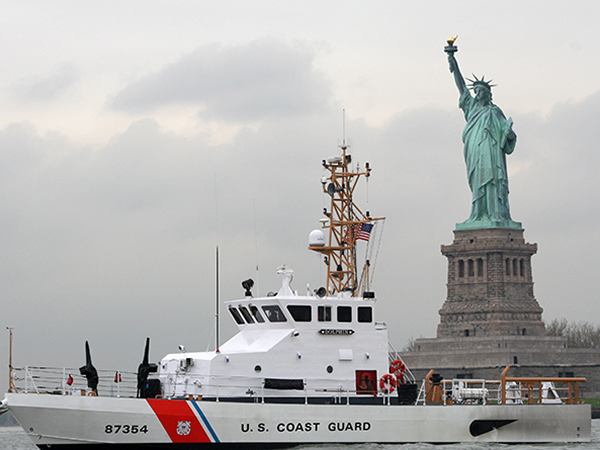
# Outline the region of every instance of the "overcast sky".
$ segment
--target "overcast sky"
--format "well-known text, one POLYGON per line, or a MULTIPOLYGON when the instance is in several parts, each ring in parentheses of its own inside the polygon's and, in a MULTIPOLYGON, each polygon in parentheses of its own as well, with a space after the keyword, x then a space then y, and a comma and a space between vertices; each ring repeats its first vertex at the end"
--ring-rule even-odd
MULTIPOLYGON (((494 79, 494 102, 513 118, 518 139, 515 152, 509 157, 511 214, 524 225, 526 241, 539 244, 533 263, 536 298, 544 309, 544 319, 600 321, 596 280, 600 273, 599 144, 600 138, 600 5, 597 1, 559 2, 537 1, 255 1, 18 1, 0 5, 1 72, 0 76, 0 325, 14 327, 14 365, 83 366, 85 340, 90 340, 95 366, 104 369, 135 370, 141 359, 145 336, 152 337, 151 359, 156 361, 182 343, 190 350, 212 349, 215 289, 215 246, 220 245, 222 300, 243 296, 241 281, 252 276, 257 282, 256 295, 280 288, 275 268, 286 263, 296 271, 293 286, 302 293, 324 284, 325 269, 318 256, 307 250, 307 235, 317 226, 327 200, 321 191, 322 159, 336 155, 343 134, 342 109, 346 110, 346 136, 351 139, 353 159, 374 169, 361 205, 375 216, 387 216, 373 281, 378 300, 377 319, 388 322, 392 344, 401 349, 410 337, 434 337, 446 291, 446 262, 439 245, 452 243, 454 225, 469 217, 470 197, 462 154, 461 134, 464 122, 443 48, 448 37, 457 34, 461 72, 494 79)), ((234 332, 229 317, 223 317, 223 340, 234 332)), ((0 366, 6 368, 8 351, 1 351, 0 366)), ((5 369, 0 372, 2 390, 7 386, 5 369)))

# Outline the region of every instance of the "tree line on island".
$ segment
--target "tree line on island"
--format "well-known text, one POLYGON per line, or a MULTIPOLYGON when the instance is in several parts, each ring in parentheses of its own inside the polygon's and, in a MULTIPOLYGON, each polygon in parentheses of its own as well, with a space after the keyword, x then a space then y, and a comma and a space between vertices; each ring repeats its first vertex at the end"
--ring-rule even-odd
POLYGON ((567 338, 567 348, 600 348, 600 325, 595 325, 586 321, 570 322, 563 317, 562 319, 554 319, 546 323, 546 332, 548 336, 561 336, 567 338))

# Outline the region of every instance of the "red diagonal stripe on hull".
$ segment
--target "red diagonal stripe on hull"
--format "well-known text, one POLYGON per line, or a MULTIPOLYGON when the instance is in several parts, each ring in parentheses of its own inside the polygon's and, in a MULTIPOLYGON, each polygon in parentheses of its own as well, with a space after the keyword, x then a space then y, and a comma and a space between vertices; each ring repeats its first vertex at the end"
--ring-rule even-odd
POLYGON ((146 399, 157 416, 173 443, 207 443, 211 442, 207 434, 195 415, 187 401, 154 399, 146 399))

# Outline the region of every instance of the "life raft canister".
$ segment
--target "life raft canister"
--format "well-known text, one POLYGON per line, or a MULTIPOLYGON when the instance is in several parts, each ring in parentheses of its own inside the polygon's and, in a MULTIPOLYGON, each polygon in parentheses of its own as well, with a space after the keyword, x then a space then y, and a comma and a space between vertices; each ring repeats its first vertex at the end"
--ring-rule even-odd
POLYGON ((370 374, 365 372, 361 375, 360 382, 359 386, 361 390, 372 390, 373 388, 373 381, 370 375, 370 374))
POLYGON ((377 390, 373 379, 370 373, 365 372, 361 375, 359 384, 356 390, 368 393, 373 393, 373 395, 377 396, 377 390))
POLYGON ((397 386, 397 381, 395 377, 390 374, 384 374, 380 380, 380 387, 386 394, 391 393, 392 393, 397 386))
POLYGON ((390 372, 395 375, 399 383, 405 383, 405 379, 406 365, 400 360, 395 360, 391 363, 390 368, 390 372))

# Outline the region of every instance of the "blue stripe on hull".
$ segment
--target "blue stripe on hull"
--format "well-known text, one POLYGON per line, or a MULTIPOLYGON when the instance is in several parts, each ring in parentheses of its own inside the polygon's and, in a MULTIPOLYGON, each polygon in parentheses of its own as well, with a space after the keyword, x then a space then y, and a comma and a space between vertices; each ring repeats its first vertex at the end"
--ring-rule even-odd
POLYGON ((203 422, 210 433, 213 439, 213 442, 217 443, 221 443, 220 442, 216 434, 205 415, 204 414, 201 410, 197 402, 191 402, 191 403, 194 408, 199 414, 201 417, 203 422))

